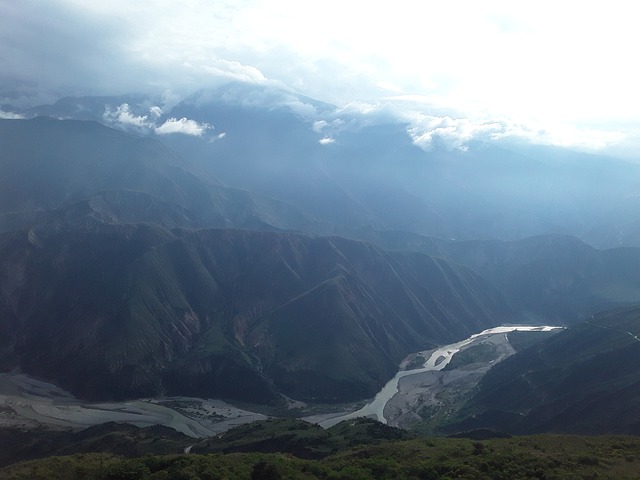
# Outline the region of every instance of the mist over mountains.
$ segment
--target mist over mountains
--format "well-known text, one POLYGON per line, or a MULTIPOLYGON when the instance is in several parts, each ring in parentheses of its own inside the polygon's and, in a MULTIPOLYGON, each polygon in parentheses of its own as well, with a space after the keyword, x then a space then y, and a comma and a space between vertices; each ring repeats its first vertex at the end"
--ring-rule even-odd
POLYGON ((428 152, 415 145, 407 131, 409 126, 383 114, 371 117, 352 112, 338 112, 335 107, 268 87, 232 83, 218 89, 192 95, 164 112, 152 114, 154 99, 142 97, 89 97, 61 100, 51 106, 30 108, 24 114, 96 120, 137 135, 151 135, 172 149, 193 170, 211 180, 216 179, 229 186, 250 190, 297 206, 306 213, 351 237, 360 229, 407 231, 440 238, 516 240, 539 234, 571 234, 598 248, 640 245, 637 205, 640 192, 640 166, 607 157, 573 152, 556 147, 531 145, 513 140, 470 141, 465 151, 448 145, 436 135, 428 152), (161 134, 158 129, 173 119, 183 127, 172 134, 161 134))
MULTIPOLYGON (((314 100, 269 88, 233 83, 215 90, 203 91, 172 105, 144 96, 65 98, 54 104, 24 109, 2 107, 26 118, 0 120, 0 363, 3 372, 15 369, 53 381, 85 399, 120 399, 168 394, 199 396, 275 404, 285 397, 312 402, 350 401, 371 397, 394 374, 401 359, 412 352, 459 340, 483 329, 505 323, 527 322, 578 325, 603 310, 633 306, 640 298, 640 166, 607 157, 504 140, 472 141, 462 150, 434 137, 429 151, 417 146, 406 125, 381 116, 373 120, 314 100)), ((588 342, 600 355, 609 355, 597 336, 571 337, 572 329, 540 344, 536 352, 550 352, 560 340, 566 353, 588 342)), ((505 361, 503 369, 526 370, 532 349, 505 361)), ((508 423, 515 404, 502 407, 499 428, 525 430, 520 423, 508 423)), ((532 398, 554 399, 553 386, 530 384, 532 398)), ((473 414, 483 405, 500 406, 482 385, 473 414)), ((572 357, 563 368, 581 368, 582 357, 572 357)), ((636 380, 631 374, 621 384, 629 393, 636 380)), ((486 382, 506 382, 497 370, 486 382)), ((536 412, 530 404, 518 412, 536 412)), ((628 322, 638 321, 632 308, 628 322)))

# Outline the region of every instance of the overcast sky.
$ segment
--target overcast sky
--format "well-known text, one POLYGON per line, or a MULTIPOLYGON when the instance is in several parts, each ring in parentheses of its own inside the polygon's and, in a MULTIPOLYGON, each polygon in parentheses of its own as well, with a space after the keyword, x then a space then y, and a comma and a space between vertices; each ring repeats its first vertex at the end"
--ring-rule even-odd
POLYGON ((414 126, 412 132, 417 141, 427 141, 435 129, 452 132, 462 139, 482 135, 521 135, 538 141, 587 147, 632 147, 637 143, 640 117, 640 69, 635 51, 640 42, 635 2, 609 0, 577 2, 547 1, 362 1, 238 0, 0 0, 0 103, 20 104, 49 102, 62 95, 147 92, 177 97, 233 79, 285 87, 320 100, 363 112, 384 110, 404 117, 414 126))

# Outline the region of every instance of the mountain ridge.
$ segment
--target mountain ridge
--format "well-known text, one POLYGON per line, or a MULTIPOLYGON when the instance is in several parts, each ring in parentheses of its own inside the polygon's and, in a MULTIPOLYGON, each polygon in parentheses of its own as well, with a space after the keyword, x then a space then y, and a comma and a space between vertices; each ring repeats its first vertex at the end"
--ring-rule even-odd
POLYGON ((499 364, 484 377, 467 404, 467 416, 448 428, 452 429, 484 426, 521 434, 543 432, 584 433, 594 434, 615 433, 637 435, 640 429, 638 388, 640 384, 636 367, 640 351, 639 328, 640 306, 636 305, 596 314, 588 320, 518 353, 499 364))
POLYGON ((513 313, 500 294, 472 272, 423 255, 397 258, 373 246, 340 238, 308 237, 295 234, 233 230, 169 231, 158 226, 101 224, 97 227, 26 231, 0 235, 3 322, 13 341, 3 347, 1 359, 5 369, 20 365, 26 372, 56 380, 83 398, 147 396, 164 392, 268 400, 277 389, 304 399, 354 399, 372 395, 394 372, 401 357, 432 342, 447 341, 496 324, 513 313), (337 342, 321 355, 349 360, 334 371, 319 358, 309 364, 312 354, 330 346, 308 335, 304 341, 291 335, 292 328, 283 328, 285 320, 305 332, 315 322, 337 342), (290 341, 300 349, 287 360, 287 367, 269 353, 290 341), (318 374, 327 386, 323 392, 310 393, 315 383, 290 380, 318 374), (327 331, 323 310, 336 317, 336 325, 327 331), (451 282, 459 282, 467 288, 449 296, 451 282), (352 390, 340 384, 343 375, 360 388, 352 390), (353 340, 345 346, 340 340, 344 328, 344 335, 353 340), (361 356, 370 362, 354 361, 361 356))

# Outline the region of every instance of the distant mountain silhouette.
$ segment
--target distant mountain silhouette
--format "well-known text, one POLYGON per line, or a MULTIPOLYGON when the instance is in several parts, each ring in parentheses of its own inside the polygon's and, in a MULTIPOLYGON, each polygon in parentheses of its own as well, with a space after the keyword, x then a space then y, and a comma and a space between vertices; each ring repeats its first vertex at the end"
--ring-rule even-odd
POLYGON ((168 226, 225 227, 255 228, 317 231, 322 228, 318 222, 307 216, 294 206, 243 190, 230 188, 215 180, 205 180, 186 170, 180 157, 155 140, 133 136, 93 122, 65 120, 61 121, 42 117, 31 120, 0 120, 0 215, 0 229, 27 227, 32 220, 42 218, 42 211, 60 208, 80 208, 72 205, 82 201, 98 215, 109 216, 112 221, 134 222, 139 221, 159 223, 168 226))

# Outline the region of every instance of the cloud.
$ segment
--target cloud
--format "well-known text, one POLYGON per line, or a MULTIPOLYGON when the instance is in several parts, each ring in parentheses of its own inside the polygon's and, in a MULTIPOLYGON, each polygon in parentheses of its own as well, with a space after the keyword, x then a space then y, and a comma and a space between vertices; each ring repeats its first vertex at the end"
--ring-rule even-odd
POLYGON ((0 110, 0 119, 22 119, 26 118, 23 115, 11 112, 5 111, 1 109, 0 110))
POLYGON ((283 102, 281 105, 287 108, 297 115, 302 118, 308 119, 312 119, 317 116, 318 112, 316 107, 310 103, 305 102, 298 99, 292 99, 292 100, 283 102))
MULTIPOLYGON (((358 112, 369 121, 383 121, 385 114, 400 114, 400 119, 415 111, 431 116, 469 119, 474 126, 498 117, 535 131, 542 124, 547 132, 559 128, 545 138, 577 138, 567 125, 610 142, 613 122, 627 125, 622 133, 630 134, 640 120, 640 96, 636 95, 640 72, 630 60, 640 39, 631 2, 612 0, 604 10, 597 1, 583 5, 577 22, 575 7, 547 0, 520 3, 501 0, 446 2, 407 1, 399 4, 375 3, 363 10, 359 3, 330 0, 317 4, 287 0, 216 0, 186 0, 179 5, 168 1, 131 1, 88 2, 80 0, 0 0, 0 17, 4 20, 0 35, 0 103, 20 107, 52 102, 64 95, 110 95, 137 92, 158 96, 169 91, 166 102, 158 104, 165 112, 188 95, 232 81, 282 88, 337 105, 345 115, 358 112)), ((328 116, 318 104, 295 96, 288 108, 312 122, 328 116)), ((464 138, 471 126, 458 122, 457 126, 442 124, 431 138, 464 138)), ((416 136, 428 145, 427 128, 416 136)), ((134 116, 156 118, 149 110, 134 116)))
POLYGON ((313 121, 312 127, 313 131, 317 133, 321 133, 323 129, 327 127, 329 123, 325 120, 319 120, 314 122, 313 121))
POLYGON ((213 129, 213 127, 206 123, 199 123, 193 120, 183 117, 179 119, 173 118, 168 119, 161 125, 155 128, 155 133, 159 135, 174 134, 182 134, 200 137, 208 130, 213 129))
POLYGON ((259 69, 250 65, 244 65, 237 61, 231 61, 223 59, 215 59, 209 64, 201 65, 202 70, 215 77, 220 77, 225 79, 258 84, 267 83, 267 79, 259 69))
POLYGON ((318 141, 321 145, 328 145, 333 143, 336 141, 331 137, 324 137, 318 141))
POLYGON ((337 108, 333 115, 339 118, 358 118, 363 124, 372 125, 390 123, 396 123, 403 118, 403 112, 393 103, 384 101, 372 102, 357 102, 353 101, 337 108))
MULTIPOLYGON (((345 122, 340 118, 336 118, 329 121, 325 119, 317 120, 312 123, 312 130, 317 133, 321 133, 328 130, 333 131, 337 131, 343 126, 345 122)), ((337 112, 334 114, 338 114, 337 112)))
POLYGON ((504 126, 497 122, 489 122, 477 123, 465 118, 455 119, 448 116, 442 117, 436 117, 425 115, 413 122, 408 131, 415 144, 426 150, 430 150, 435 145, 444 146, 449 149, 467 150, 468 142, 472 140, 495 140, 504 134, 504 126))
POLYGON ((487 119, 453 118, 449 116, 441 117, 415 113, 408 128, 408 132, 415 144, 428 151, 437 146, 452 150, 456 149, 466 151, 471 141, 499 141, 512 139, 519 140, 525 140, 531 143, 563 146, 586 150, 596 150, 624 142, 627 137, 625 133, 614 130, 607 131, 581 128, 568 124, 553 123, 547 130, 541 126, 536 127, 529 123, 517 123, 505 118, 487 119))
POLYGON ((69 1, 43 0, 26 0, 19 2, 0 0, 0 15, 3 19, 3 27, 0 31, 0 98, 16 105, 26 106, 53 101, 61 96, 93 92, 114 93, 130 83, 124 80, 137 73, 134 64, 129 72, 124 70, 122 49, 135 35, 129 24, 115 21, 112 15, 99 16, 69 1))
POLYGON ((124 103, 117 107, 115 111, 108 107, 105 110, 103 117, 107 122, 120 124, 121 126, 128 127, 136 127, 137 129, 144 130, 149 129, 153 126, 146 115, 136 115, 132 113, 129 104, 124 103))
POLYGON ((150 115, 151 114, 154 118, 158 118, 162 116, 163 112, 162 108, 158 106, 153 106, 149 108, 150 115))
POLYGON ((201 137, 209 130, 215 128, 207 123, 200 123, 186 117, 178 118, 169 118, 159 125, 155 122, 161 118, 163 111, 160 107, 154 105, 148 108, 151 118, 147 115, 136 115, 129 104, 124 103, 113 109, 107 106, 102 118, 107 122, 117 127, 127 130, 132 129, 141 133, 148 133, 153 132, 158 135, 179 134, 201 137))

